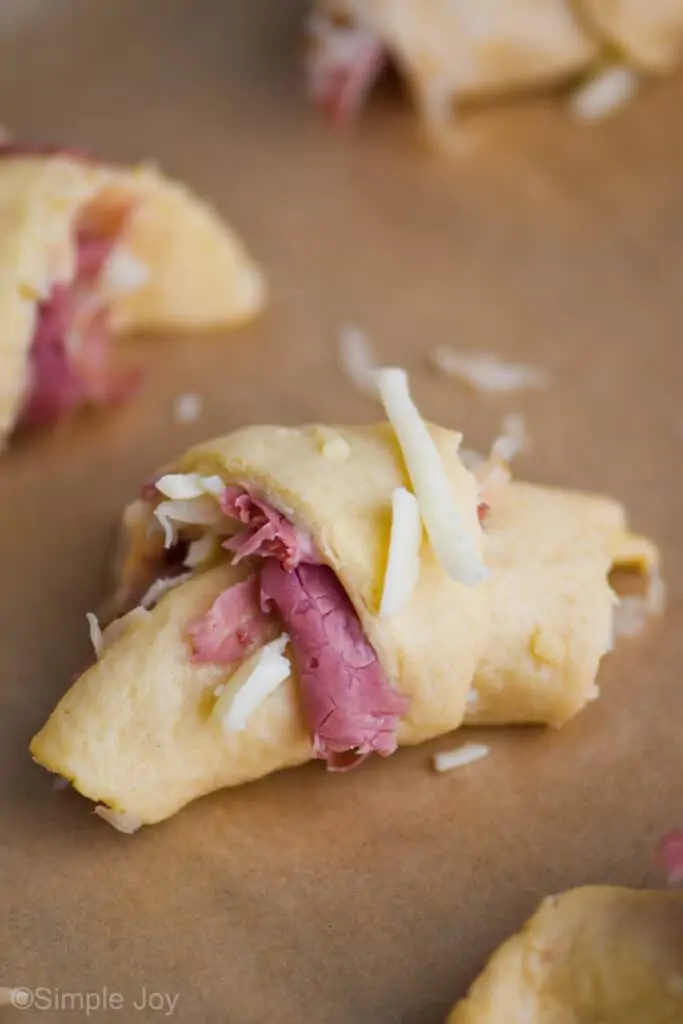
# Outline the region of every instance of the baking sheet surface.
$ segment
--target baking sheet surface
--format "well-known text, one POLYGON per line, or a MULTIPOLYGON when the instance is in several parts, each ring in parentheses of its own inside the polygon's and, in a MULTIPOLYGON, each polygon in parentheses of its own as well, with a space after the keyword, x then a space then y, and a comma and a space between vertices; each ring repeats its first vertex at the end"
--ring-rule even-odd
POLYGON ((661 833, 681 821, 682 622, 683 266, 683 79, 662 82, 601 129, 572 125, 553 101, 542 101, 466 119, 463 157, 446 162, 422 147, 413 117, 387 92, 373 102, 356 135, 334 137, 306 109, 297 62, 302 4, 270 0, 64 1, 0 31, 0 119, 21 137, 70 140, 124 161, 151 157, 218 203, 268 270, 272 300, 265 318, 226 336, 141 338, 125 348, 150 371, 140 396, 123 411, 82 417, 48 436, 25 439, 0 464, 0 522, 4 539, 0 591, 0 985, 28 987, 35 1002, 22 1021, 174 1020, 212 1022, 438 1023, 499 941, 518 927, 543 895, 582 883, 657 884, 651 851, 661 833), (52 792, 50 778, 30 762, 26 745, 88 655, 85 614, 103 599, 114 524, 121 508, 155 466, 199 439, 251 422, 364 421, 378 412, 341 377, 335 354, 335 332, 344 321, 358 322, 373 336, 382 359, 406 366, 424 414, 464 431, 471 447, 486 447, 507 412, 524 412, 533 443, 517 470, 530 479, 605 491, 627 502, 637 528, 658 538, 670 589, 667 616, 607 659, 600 674, 602 699, 559 733, 533 730, 479 732, 494 752, 475 766, 441 777, 430 772, 431 753, 453 745, 453 736, 332 779, 316 764, 200 801, 174 819, 129 839, 106 827, 73 792, 52 792), (549 390, 510 398, 480 396, 431 372, 427 354, 439 343, 545 366, 554 378, 549 390), (181 393, 201 394, 204 412, 196 424, 175 423, 172 404, 181 393))

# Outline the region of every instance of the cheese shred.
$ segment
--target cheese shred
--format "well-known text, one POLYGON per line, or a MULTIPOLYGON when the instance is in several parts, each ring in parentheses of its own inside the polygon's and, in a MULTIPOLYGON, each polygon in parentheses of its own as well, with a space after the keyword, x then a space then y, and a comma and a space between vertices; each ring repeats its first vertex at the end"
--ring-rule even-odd
POLYGON ((414 495, 404 488, 396 488, 392 495, 392 517, 388 556, 379 613, 381 618, 387 618, 396 613, 409 602, 418 579, 420 566, 420 549, 422 537, 422 523, 418 502, 414 495))
POLYGON ((435 443, 409 393, 407 374, 401 368, 384 368, 377 371, 375 376, 378 392, 388 418, 395 432, 419 506, 421 517, 434 552, 445 571, 453 580, 468 585, 475 585, 487 578, 488 572, 475 545, 473 538, 465 529, 462 517, 456 505, 450 481, 435 443))
POLYGON ((244 661, 225 685, 221 687, 211 716, 221 722, 224 732, 244 731, 249 719, 267 697, 271 695, 291 675, 291 664, 284 651, 289 641, 288 635, 283 633, 279 638, 267 644, 244 661))
POLYGON ((433 758, 433 766, 435 771, 442 773, 471 764, 489 755, 491 751, 487 745, 473 743, 468 743, 449 751, 445 751, 435 754, 433 758))

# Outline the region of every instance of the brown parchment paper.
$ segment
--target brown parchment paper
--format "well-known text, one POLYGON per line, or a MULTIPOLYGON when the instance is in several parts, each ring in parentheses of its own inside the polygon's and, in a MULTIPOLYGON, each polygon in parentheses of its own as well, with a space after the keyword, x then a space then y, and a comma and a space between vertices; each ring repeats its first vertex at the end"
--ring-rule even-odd
POLYGON ((549 100, 468 118, 463 156, 446 162, 422 147, 413 117, 388 93, 373 102, 357 134, 332 135, 307 111, 297 64, 301 4, 275 0, 46 0, 0 41, 0 119, 22 136, 71 140, 125 161, 149 156, 217 201, 268 269, 272 295, 267 316, 241 332, 225 336, 144 338, 127 348, 150 369, 139 398, 121 412, 82 417, 51 435, 26 439, 0 461, 0 985, 32 989, 33 1009, 0 1011, 1 1021, 110 1021, 286 1022, 438 1024, 496 944, 518 927, 543 895, 581 883, 657 884, 651 849, 663 830, 682 822, 683 625, 681 621, 683 386, 683 80, 653 86, 626 113, 598 128, 576 126, 549 100), (428 416, 464 430, 471 446, 485 446, 508 411, 523 411, 534 443, 518 468, 530 479, 603 490, 627 502, 637 526, 660 541, 671 591, 667 616, 638 638, 621 642, 601 672, 602 699, 559 733, 525 730, 481 733, 494 752, 475 766, 441 777, 430 771, 430 754, 453 745, 453 736, 336 778, 314 765, 200 801, 173 820, 128 839, 104 825, 75 793, 53 793, 49 777, 31 763, 26 745, 88 654, 85 616, 103 597, 113 525, 123 504, 154 467, 191 443, 250 421, 369 420, 377 411, 342 379, 335 357, 335 331, 351 319, 372 334, 382 357, 409 367, 419 404, 428 416), (548 367, 554 378, 549 391, 510 398, 483 397, 431 374, 426 355, 435 344, 454 344, 548 367), (173 421, 173 401, 182 392, 198 392, 205 402, 201 420, 185 427, 173 421))

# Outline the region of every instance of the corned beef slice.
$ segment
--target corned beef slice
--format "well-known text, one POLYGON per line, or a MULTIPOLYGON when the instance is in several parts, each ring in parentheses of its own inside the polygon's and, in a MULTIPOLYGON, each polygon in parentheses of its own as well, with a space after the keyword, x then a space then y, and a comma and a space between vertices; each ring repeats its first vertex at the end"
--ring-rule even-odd
POLYGON ((272 508, 268 503, 253 496, 241 487, 233 486, 226 488, 220 500, 221 508, 226 515, 240 521, 247 528, 224 543, 224 547, 234 553, 233 564, 237 563, 244 558, 254 555, 277 558, 289 572, 303 561, 318 562, 313 544, 283 515, 272 508))
POLYGON ((272 637, 273 620, 280 617, 288 634, 301 685, 302 706, 316 756, 325 759, 331 770, 345 770, 358 764, 373 751, 388 757, 397 747, 396 731, 400 717, 408 710, 409 700, 397 694, 387 682, 374 649, 366 638, 356 612, 333 570, 321 564, 313 542, 283 515, 239 486, 230 486, 221 497, 222 511, 243 523, 246 528, 224 544, 235 553, 235 562, 252 555, 265 558, 260 573, 260 607, 255 586, 258 575, 221 594, 207 614, 189 627, 194 660, 224 663, 248 656, 252 648, 272 637))
POLYGON ((17 422, 18 426, 44 425, 55 422, 81 404, 116 401, 126 397, 138 382, 139 374, 135 372, 119 376, 112 373, 108 366, 110 336, 107 309, 95 300, 94 286, 116 244, 125 219, 125 213, 116 210, 113 217, 105 217, 101 225, 87 215, 77 232, 77 270, 72 283, 55 285, 46 301, 39 305, 35 332, 29 356, 30 387, 17 422))
POLYGON ((337 125, 349 124, 357 117, 367 97, 388 63, 388 54, 381 42, 374 34, 360 27, 349 25, 322 24, 313 32, 307 63, 308 88, 311 99, 324 116, 337 125))
POLYGON ((365 636, 356 612, 334 572, 328 566, 304 564, 288 573, 276 559, 266 559, 261 572, 261 602, 264 610, 277 609, 289 635, 300 681, 303 709, 313 741, 315 755, 327 760, 329 769, 340 770, 352 767, 374 751, 384 756, 390 755, 397 747, 396 731, 400 717, 407 711, 408 701, 394 692, 386 680, 376 654, 365 636))
POLYGON ((255 574, 247 579, 223 592, 214 603, 209 612, 191 625, 188 630, 191 641, 194 661, 227 664, 240 661, 249 656, 255 648, 273 639, 276 634, 275 623, 261 609, 259 599, 259 577, 255 574))

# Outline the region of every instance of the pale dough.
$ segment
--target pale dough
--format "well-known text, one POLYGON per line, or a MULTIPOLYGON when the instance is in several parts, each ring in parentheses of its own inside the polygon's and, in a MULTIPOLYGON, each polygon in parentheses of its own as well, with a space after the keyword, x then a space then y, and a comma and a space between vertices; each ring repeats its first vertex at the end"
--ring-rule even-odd
POLYGON ((622 888, 592 886, 579 888, 546 899, 520 932, 502 944, 472 986, 467 997, 455 1007, 446 1024, 679 1024, 683 1019, 683 892, 636 891, 622 888))
POLYGON ((133 202, 135 211, 126 225, 120 242, 150 270, 148 282, 127 296, 106 296, 113 313, 113 328, 117 331, 150 328, 208 328, 234 324, 251 317, 262 307, 265 294, 262 273, 247 254, 240 240, 220 219, 216 212, 181 185, 168 180, 151 167, 119 168, 68 156, 0 156, 0 444, 13 425, 29 383, 28 355, 35 328, 38 303, 48 297, 52 285, 72 279, 75 268, 74 224, 84 207, 115 208, 124 200, 133 202))
MULTIPOLYGON (((613 63, 630 65, 649 74, 670 71, 679 63, 683 49, 683 0, 317 0, 315 7, 321 17, 330 19, 332 30, 342 17, 374 35, 385 47, 406 79, 424 119, 441 125, 458 102, 553 87, 581 77, 590 77, 613 63)), ((325 35, 318 29, 318 46, 324 45, 325 35)))
MULTIPOLYGON (((461 516, 492 569, 489 581, 471 589, 445 576, 425 540, 418 583, 407 608, 385 621, 377 616, 388 543, 392 491, 408 483, 399 450, 389 425, 335 429, 350 451, 344 462, 325 458, 319 428, 250 427, 196 448, 164 471, 219 473, 225 481, 253 486, 309 533, 346 588, 393 686, 411 699, 410 710, 398 726, 401 745, 418 743, 479 717, 469 699, 474 681, 486 722, 542 721, 560 724, 590 700, 600 659, 609 646, 614 599, 607 578, 621 536, 627 538, 631 560, 649 547, 626 532, 623 509, 609 500, 515 483, 504 489, 484 532, 477 521, 478 485, 459 459, 460 435, 435 427, 430 428, 446 465, 461 516)), ((135 622, 73 686, 31 745, 33 756, 45 767, 68 778, 83 794, 148 823, 164 819, 201 794, 310 759, 311 747, 298 706, 296 681, 291 679, 261 706, 242 733, 225 736, 210 716, 216 686, 230 675, 232 668, 192 664, 183 633, 189 623, 206 611, 221 591, 243 577, 245 569, 222 564, 173 589, 146 618, 135 622)), ((127 516, 133 540, 124 563, 124 592, 145 558, 145 528, 139 503, 127 516)))

